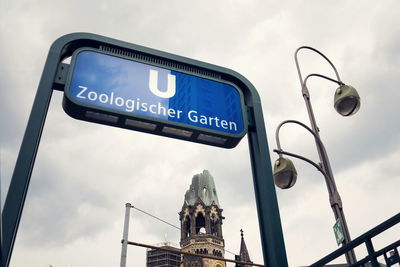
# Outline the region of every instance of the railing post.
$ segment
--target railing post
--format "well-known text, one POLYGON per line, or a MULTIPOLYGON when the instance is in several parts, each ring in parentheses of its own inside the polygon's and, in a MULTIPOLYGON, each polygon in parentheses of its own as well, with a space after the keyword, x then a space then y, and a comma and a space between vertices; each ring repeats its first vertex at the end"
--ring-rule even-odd
POLYGON ((374 251, 373 245, 371 241, 371 238, 367 238, 365 242, 369 256, 369 258, 371 262, 372 267, 379 267, 379 264, 374 254, 375 254, 375 249, 374 251))

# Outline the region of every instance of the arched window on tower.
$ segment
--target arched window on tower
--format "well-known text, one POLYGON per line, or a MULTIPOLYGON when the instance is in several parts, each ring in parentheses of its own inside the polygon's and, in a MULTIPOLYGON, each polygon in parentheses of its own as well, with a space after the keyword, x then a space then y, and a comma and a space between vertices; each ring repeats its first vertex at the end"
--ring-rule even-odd
POLYGON ((199 234, 203 232, 203 231, 205 232, 205 220, 204 215, 200 212, 199 212, 196 217, 196 226, 195 224, 196 228, 195 227, 196 231, 196 234, 199 234), (202 229, 203 227, 204 229, 202 229))
POLYGON ((215 215, 213 214, 211 218, 211 235, 217 236, 218 234, 218 228, 217 223, 219 222, 215 219, 215 215))
POLYGON ((190 217, 187 215, 185 218, 183 228, 184 226, 184 233, 185 237, 189 237, 190 235, 190 230, 191 226, 190 221, 190 217))

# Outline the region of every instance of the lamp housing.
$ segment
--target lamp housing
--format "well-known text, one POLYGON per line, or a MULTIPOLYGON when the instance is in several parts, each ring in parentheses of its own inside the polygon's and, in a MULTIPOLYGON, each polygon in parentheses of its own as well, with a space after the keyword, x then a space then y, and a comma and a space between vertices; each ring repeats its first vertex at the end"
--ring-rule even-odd
POLYGON ((337 112, 343 116, 349 116, 354 114, 359 110, 360 106, 360 98, 355 88, 351 86, 347 85, 342 85, 335 91, 334 100, 334 106, 337 112))
POLYGON ((280 157, 275 161, 274 168, 274 179, 276 186, 277 186, 282 189, 287 189, 291 187, 296 183, 297 177, 297 172, 293 163, 290 159, 282 157, 280 157))

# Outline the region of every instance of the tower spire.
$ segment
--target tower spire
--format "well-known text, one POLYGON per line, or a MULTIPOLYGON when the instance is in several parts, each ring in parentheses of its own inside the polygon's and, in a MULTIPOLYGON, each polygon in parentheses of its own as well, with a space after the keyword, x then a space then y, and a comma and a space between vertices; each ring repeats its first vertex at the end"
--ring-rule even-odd
MULTIPOLYGON (((240 253, 240 257, 241 261, 250 262, 251 262, 250 258, 246 245, 244 238, 243 230, 241 229, 240 228, 241 236, 240 253)), ((250 265, 246 265, 243 267, 250 267, 250 265)))

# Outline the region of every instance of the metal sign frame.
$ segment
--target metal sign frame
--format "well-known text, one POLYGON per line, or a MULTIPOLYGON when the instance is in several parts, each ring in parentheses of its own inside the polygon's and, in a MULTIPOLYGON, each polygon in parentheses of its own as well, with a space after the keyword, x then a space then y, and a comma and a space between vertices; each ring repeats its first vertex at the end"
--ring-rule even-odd
POLYGON ((205 71, 211 71, 220 74, 222 79, 229 81, 238 86, 243 94, 248 116, 248 123, 247 130, 257 210, 265 266, 271 267, 288 267, 281 223, 272 170, 260 98, 254 86, 244 77, 238 73, 225 68, 133 44, 90 33, 73 33, 62 36, 53 43, 49 51, 28 122, 6 198, 2 216, 2 222, 1 267, 8 267, 19 225, 41 136, 53 90, 63 91, 68 70, 68 65, 61 62, 66 58, 70 57, 75 50, 84 47, 98 49, 103 46, 111 50, 120 49, 128 52, 154 56, 162 60, 181 63, 187 66, 205 71))

